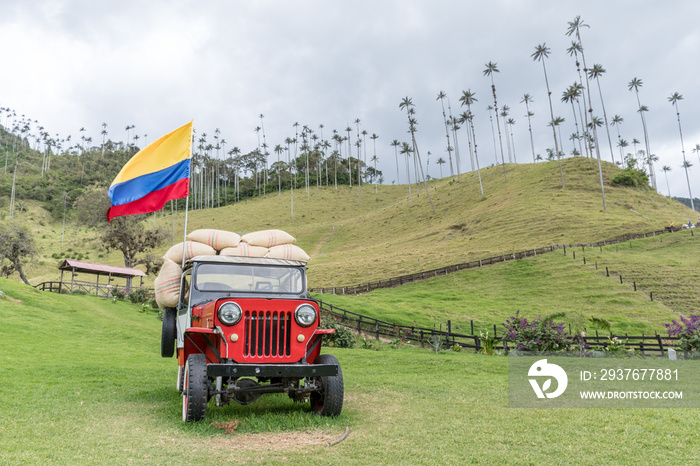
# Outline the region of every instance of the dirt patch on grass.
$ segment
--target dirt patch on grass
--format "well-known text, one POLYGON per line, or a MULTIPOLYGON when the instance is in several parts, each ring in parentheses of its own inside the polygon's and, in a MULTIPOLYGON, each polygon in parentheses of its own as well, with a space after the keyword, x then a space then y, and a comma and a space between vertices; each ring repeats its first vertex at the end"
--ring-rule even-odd
POLYGON ((266 451, 293 451, 315 446, 325 446, 330 442, 339 437, 342 433, 335 434, 319 431, 306 431, 304 432, 270 433, 260 434, 226 435, 206 441, 211 447, 228 450, 228 449, 266 451))

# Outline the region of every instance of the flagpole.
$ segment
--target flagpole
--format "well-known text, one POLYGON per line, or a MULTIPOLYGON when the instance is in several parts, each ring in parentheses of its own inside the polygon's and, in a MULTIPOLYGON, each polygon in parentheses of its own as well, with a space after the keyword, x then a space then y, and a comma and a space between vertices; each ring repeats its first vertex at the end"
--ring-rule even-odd
MULTIPOLYGON (((186 205, 184 227, 183 235, 182 252, 182 257, 181 268, 184 269, 185 261, 185 254, 187 235, 188 210, 189 202, 189 195, 190 191, 189 187, 190 181, 188 181, 188 186, 186 200, 186 205)), ((193 135, 191 135, 190 143, 190 147, 189 168, 188 175, 191 176, 192 164, 191 155, 192 151, 191 148, 193 135)))
POLYGON ((189 193, 186 199, 186 203, 185 220, 184 225, 182 253, 182 259, 181 268, 183 268, 184 270, 185 260, 185 251, 186 247, 187 231, 188 213, 189 197, 189 193))

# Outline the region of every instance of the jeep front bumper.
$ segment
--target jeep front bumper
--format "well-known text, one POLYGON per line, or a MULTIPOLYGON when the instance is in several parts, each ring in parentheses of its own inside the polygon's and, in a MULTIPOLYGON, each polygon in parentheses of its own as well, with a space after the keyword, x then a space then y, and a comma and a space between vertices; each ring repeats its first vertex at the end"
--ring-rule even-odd
POLYGON ((207 377, 271 377, 294 378, 301 378, 327 376, 338 376, 338 365, 333 364, 248 364, 229 363, 225 364, 207 364, 207 377))

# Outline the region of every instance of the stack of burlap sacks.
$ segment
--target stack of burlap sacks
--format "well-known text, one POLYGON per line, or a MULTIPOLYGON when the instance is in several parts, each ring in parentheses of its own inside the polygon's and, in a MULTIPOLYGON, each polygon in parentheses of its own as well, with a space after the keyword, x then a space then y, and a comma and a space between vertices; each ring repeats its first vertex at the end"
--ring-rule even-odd
POLYGON ((182 271, 181 266, 184 247, 184 257, 186 261, 196 256, 209 255, 216 255, 262 257, 307 261, 311 258, 300 248, 291 243, 296 241, 294 237, 281 230, 263 230, 242 235, 232 232, 210 229, 199 229, 187 235, 187 241, 177 244, 170 248, 164 256, 164 262, 154 283, 156 301, 160 308, 176 306, 179 298, 180 290, 180 283, 182 271))

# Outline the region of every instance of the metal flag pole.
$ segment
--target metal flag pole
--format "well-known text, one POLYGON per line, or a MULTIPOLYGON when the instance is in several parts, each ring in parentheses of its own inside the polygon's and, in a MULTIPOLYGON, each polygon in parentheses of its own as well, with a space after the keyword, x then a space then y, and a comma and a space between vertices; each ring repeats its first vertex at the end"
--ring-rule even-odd
MULTIPOLYGON (((189 187, 190 182, 188 180, 188 187, 186 199, 186 206, 185 215, 183 236, 182 251, 182 255, 181 268, 185 269, 184 268, 185 262, 185 254, 187 235, 187 231, 188 213, 190 186, 189 187)), ((190 148, 189 167, 189 171, 188 175, 191 175, 191 168, 192 160, 191 162, 192 142, 192 136, 191 134, 190 148)))

